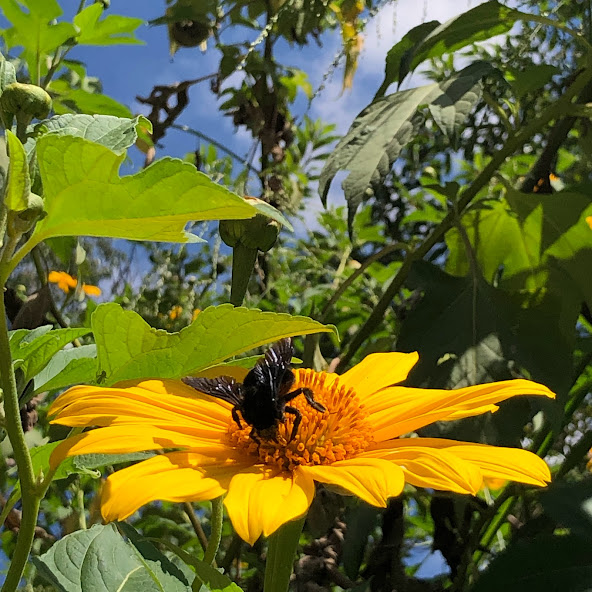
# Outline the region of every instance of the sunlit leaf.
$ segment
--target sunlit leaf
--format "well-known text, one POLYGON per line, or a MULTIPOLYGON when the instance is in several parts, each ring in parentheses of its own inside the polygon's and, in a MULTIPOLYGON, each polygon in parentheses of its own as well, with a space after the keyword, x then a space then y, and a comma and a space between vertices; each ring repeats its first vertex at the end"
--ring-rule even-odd
POLYGON ((126 154, 118 154, 99 144, 77 137, 48 134, 38 139, 37 154, 44 192, 46 216, 35 228, 30 244, 35 244, 53 236, 101 236, 139 240, 179 242, 198 242, 200 238, 183 230, 188 221, 201 220, 249 218, 257 212, 247 202, 211 180, 192 165, 178 159, 166 158, 157 161, 136 175, 121 178, 117 172, 126 154))
POLYGON ((181 378, 225 361, 229 358, 284 337, 322 332, 330 332, 334 329, 309 318, 242 308, 236 308, 229 304, 209 307, 202 311, 191 325, 175 334, 151 328, 136 312, 123 310, 117 303, 100 304, 92 315, 92 324, 98 349, 99 372, 105 373, 106 380, 100 384, 109 384, 126 379, 154 377, 159 378, 181 378))
POLYGON ((51 326, 45 326, 34 330, 20 329, 10 332, 10 347, 13 360, 15 364, 24 374, 26 380, 31 379, 43 369, 50 361, 52 357, 66 345, 76 339, 90 333, 89 328, 72 328, 51 330, 51 326))
POLYGON ((6 138, 9 156, 8 179, 4 200, 8 209, 16 212, 26 210, 29 206, 29 198, 31 191, 31 184, 28 163, 24 147, 16 135, 9 130, 6 130, 6 138))
POLYGON ((12 26, 3 32, 3 37, 8 49, 20 46, 24 47, 22 56, 27 63, 32 80, 36 80, 38 72, 45 73, 48 67, 43 64, 45 57, 76 35, 76 28, 70 23, 54 21, 63 14, 57 0, 4 0, 0 0, 0 7, 4 16, 12 26))
MULTIPOLYGON (((592 274, 588 273, 592 266, 592 232, 585 220, 592 212, 587 186, 546 195, 528 194, 508 189, 505 200, 483 202, 480 207, 467 212, 461 220, 472 247, 472 254, 478 262, 486 279, 491 282, 502 269, 500 281, 505 288, 515 290, 527 290, 534 293, 540 290, 549 290, 556 294, 567 315, 577 314, 581 300, 592 306, 592 274)), ((466 249, 457 229, 452 229, 447 235, 446 240, 451 252, 447 267, 453 274, 464 274, 468 268, 466 249)))
MULTIPOLYGON (((42 128, 53 135, 81 137, 106 147, 118 153, 133 145, 138 137, 139 129, 147 126, 151 130, 151 124, 144 116, 137 116, 131 119, 108 115, 66 114, 52 117, 37 124, 36 128, 42 128)), ((28 152, 34 148, 34 142, 30 140, 25 144, 28 152)))
POLYGON ((35 393, 54 390, 81 383, 88 383, 94 381, 97 376, 96 346, 91 344, 59 351, 53 356, 45 367, 34 377, 35 393))
POLYGON ((78 27, 79 31, 76 40, 78 44, 83 45, 143 44, 143 42, 135 37, 134 33, 137 28, 144 23, 143 19, 110 14, 101 20, 100 18, 104 11, 102 3, 98 2, 88 6, 75 15, 74 20, 74 24, 78 27))

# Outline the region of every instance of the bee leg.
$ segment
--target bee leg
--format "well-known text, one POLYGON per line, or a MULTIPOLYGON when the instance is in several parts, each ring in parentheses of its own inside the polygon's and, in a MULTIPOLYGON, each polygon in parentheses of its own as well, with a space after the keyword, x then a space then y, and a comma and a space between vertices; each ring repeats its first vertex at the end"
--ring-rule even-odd
POLYGON ((296 408, 289 406, 284 407, 284 412, 290 413, 295 416, 294 422, 289 441, 290 443, 294 439, 302 420, 302 413, 296 408))
POLYGON ((250 431, 249 438, 250 438, 255 442, 258 444, 260 444, 261 443, 257 435, 257 432, 255 428, 252 428, 251 433, 250 431))
POLYGON ((301 387, 287 394, 283 397, 283 401, 287 402, 293 399, 298 395, 302 394, 306 397, 307 402, 311 407, 320 412, 325 412, 326 408, 321 404, 314 399, 314 395, 312 390, 304 387, 301 387))
POLYGON ((233 419, 236 423, 238 425, 239 429, 242 429, 242 425, 241 422, 240 417, 238 414, 237 407, 234 407, 232 410, 231 414, 233 419))

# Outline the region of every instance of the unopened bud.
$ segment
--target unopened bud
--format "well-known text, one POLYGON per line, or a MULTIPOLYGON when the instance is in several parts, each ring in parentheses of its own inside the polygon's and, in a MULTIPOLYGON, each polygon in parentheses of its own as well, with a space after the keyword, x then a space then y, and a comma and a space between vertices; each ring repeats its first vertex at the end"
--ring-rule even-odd
POLYGON ((47 117, 51 108, 52 104, 51 98, 45 90, 35 85, 15 82, 6 86, 0 97, 0 107, 4 115, 5 121, 10 125, 14 116, 16 117, 17 123, 22 126, 28 125, 33 118, 42 119, 47 117))

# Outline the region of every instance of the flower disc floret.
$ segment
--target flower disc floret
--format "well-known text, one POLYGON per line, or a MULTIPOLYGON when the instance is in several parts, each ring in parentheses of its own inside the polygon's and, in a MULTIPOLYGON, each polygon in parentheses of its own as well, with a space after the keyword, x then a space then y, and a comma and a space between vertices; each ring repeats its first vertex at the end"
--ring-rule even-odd
POLYGON ((314 399, 325 407, 326 412, 320 412, 309 405, 303 394, 290 401, 290 406, 298 410, 303 417, 294 439, 290 440, 295 416, 287 413, 285 421, 279 424, 276 439, 259 437, 253 440, 250 426, 243 424, 240 429, 235 422, 231 422, 229 430, 229 443, 233 446, 247 450, 251 454, 256 455, 261 462, 268 465, 277 465, 281 470, 292 471, 297 467, 303 465, 325 465, 355 457, 366 449, 373 441, 371 423, 360 399, 353 388, 344 384, 334 375, 307 369, 293 371, 296 379, 292 389, 306 388, 312 391, 314 399))

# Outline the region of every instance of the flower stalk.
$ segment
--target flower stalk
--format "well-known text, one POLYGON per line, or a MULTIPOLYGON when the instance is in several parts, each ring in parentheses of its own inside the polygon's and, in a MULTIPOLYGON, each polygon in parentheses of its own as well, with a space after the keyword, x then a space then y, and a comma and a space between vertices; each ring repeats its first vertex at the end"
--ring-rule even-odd
POLYGON ((264 583, 264 592, 286 592, 288 589, 300 536, 305 522, 305 517, 288 522, 269 537, 268 549, 264 583))
POLYGON ((223 497, 221 496, 211 500, 211 533, 204 555, 204 562, 210 565, 214 563, 219 546, 221 541, 223 525, 223 497))

